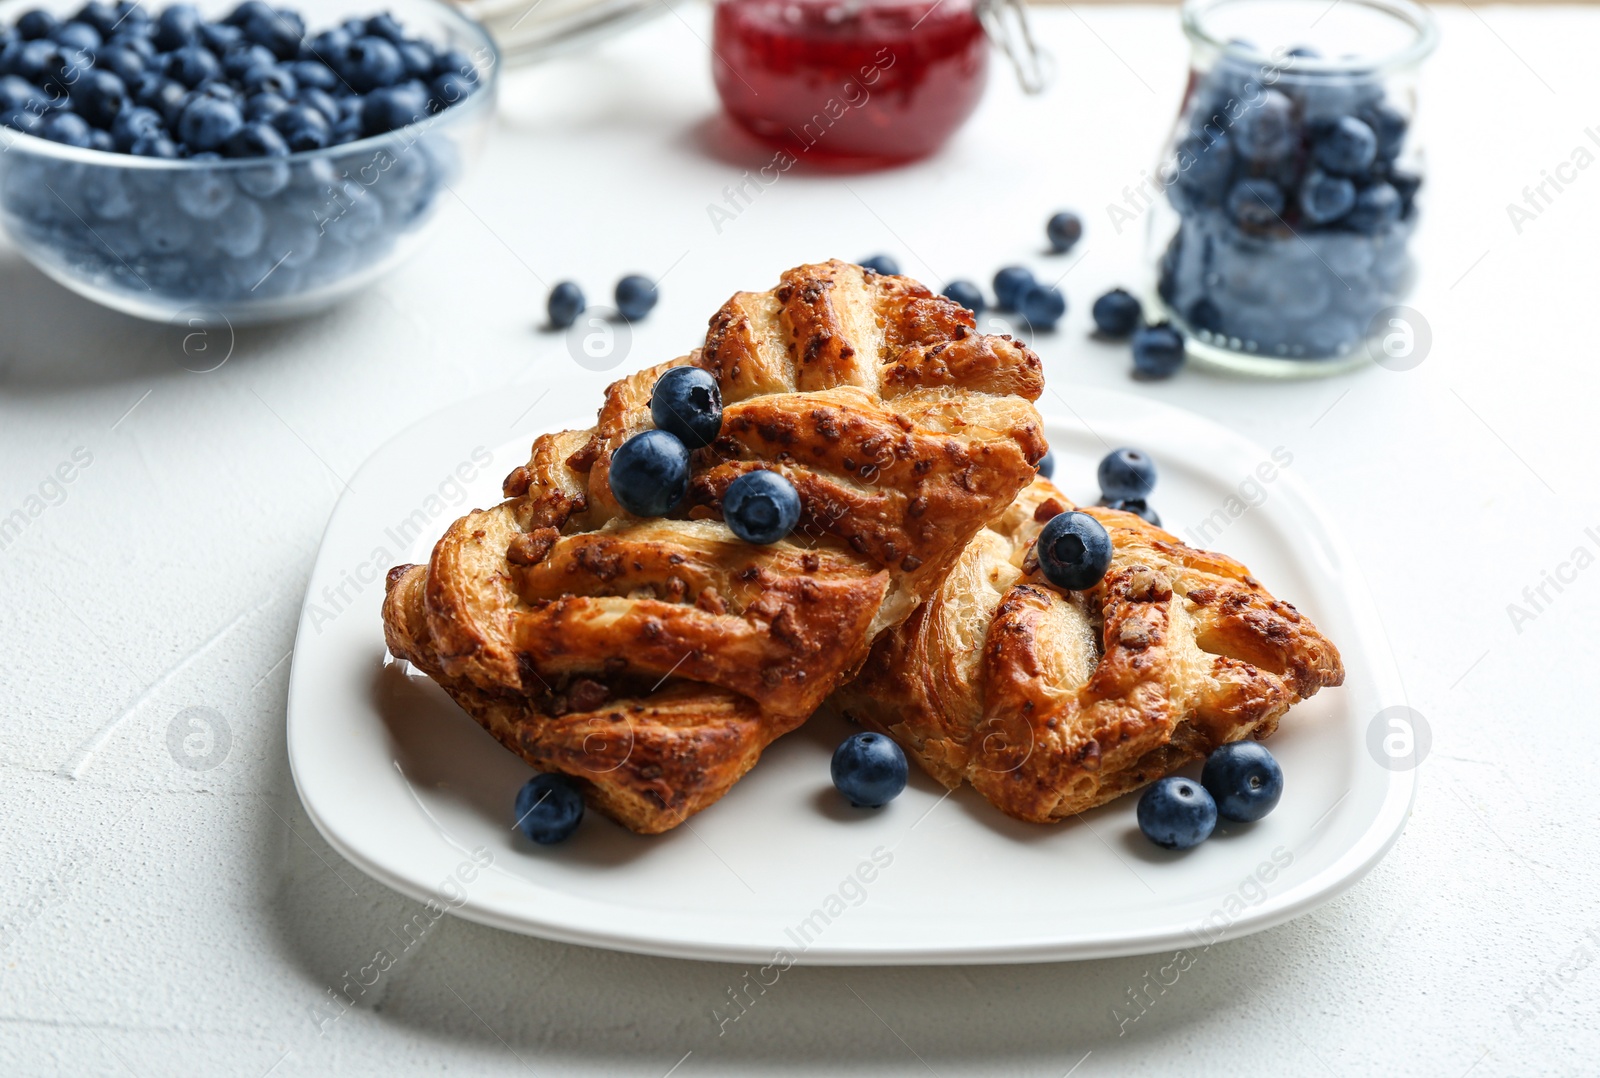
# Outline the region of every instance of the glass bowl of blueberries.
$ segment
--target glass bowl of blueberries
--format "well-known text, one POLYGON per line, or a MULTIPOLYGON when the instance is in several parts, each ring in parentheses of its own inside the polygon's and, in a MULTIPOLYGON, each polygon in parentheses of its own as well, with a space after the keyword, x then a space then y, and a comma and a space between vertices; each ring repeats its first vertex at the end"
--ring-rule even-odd
POLYGON ((1192 359, 1239 373, 1284 377, 1328 374, 1371 361, 1415 278, 1412 244, 1423 193, 1423 158, 1413 131, 1418 70, 1438 41, 1432 17, 1410 0, 1350 0, 1331 6, 1323 0, 1186 0, 1182 21, 1191 46, 1191 72, 1175 132, 1158 167, 1149 217, 1150 258, 1156 283, 1153 301, 1187 338, 1192 359))
POLYGON ((330 305, 377 279, 415 251, 442 199, 477 155, 492 119, 498 66, 495 46, 479 26, 439 0, 345 0, 319 0, 306 15, 260 2, 172 3, 3 0, 0 4, 0 221, 23 255, 56 281, 96 302, 138 317, 167 321, 190 314, 244 323, 299 316, 330 305))

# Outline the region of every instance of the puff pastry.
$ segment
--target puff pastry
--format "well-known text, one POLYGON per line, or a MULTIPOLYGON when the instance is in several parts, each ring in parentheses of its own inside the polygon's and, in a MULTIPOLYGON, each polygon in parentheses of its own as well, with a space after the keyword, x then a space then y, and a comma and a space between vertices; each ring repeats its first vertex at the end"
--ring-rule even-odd
POLYGON ((1042 390, 1041 365, 1031 350, 1008 338, 980 335, 969 311, 910 281, 836 261, 790 269, 770 292, 736 294, 712 319, 703 349, 613 383, 593 429, 543 435, 504 483, 505 503, 455 521, 423 566, 398 566, 389 575, 383 618, 390 651, 426 672, 507 747, 539 769, 561 771, 581 781, 590 804, 638 832, 663 832, 721 797, 772 740, 797 726, 864 661, 876 636, 902 622, 942 580, 967 543, 1026 487, 1046 447, 1033 402, 1042 390), (649 396, 660 373, 677 364, 695 364, 717 377, 725 405, 721 436, 693 455, 689 496, 672 519, 635 518, 619 506, 606 480, 612 452, 650 423, 649 396), (763 466, 787 476, 801 495, 804 515, 789 539, 761 548, 737 540, 720 519, 720 494, 741 474, 763 466))
POLYGON ((1270 736, 1289 706, 1343 680, 1339 651, 1301 613, 1269 594, 1244 566, 1225 556, 1196 550, 1129 512, 1086 507, 1107 529, 1114 547, 1112 566, 1096 586, 1084 592, 1063 592, 1044 579, 1032 549, 1045 522, 1074 505, 1048 481, 1039 478, 995 523, 975 536, 935 594, 907 622, 879 640, 859 679, 837 693, 831 704, 859 722, 893 736, 928 773, 952 790, 966 780, 1001 811, 1024 820, 1046 823, 1079 813, 1158 779, 1228 741, 1270 736))

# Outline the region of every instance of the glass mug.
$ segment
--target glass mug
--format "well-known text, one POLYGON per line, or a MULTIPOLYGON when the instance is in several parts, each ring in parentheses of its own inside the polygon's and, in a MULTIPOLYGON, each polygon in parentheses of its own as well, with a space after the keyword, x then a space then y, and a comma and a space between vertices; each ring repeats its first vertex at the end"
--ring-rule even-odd
POLYGON ((1149 222, 1149 255, 1156 282, 1152 305, 1185 333, 1193 360, 1241 373, 1286 377, 1333 373, 1379 358, 1393 332, 1390 317, 1416 277, 1411 246, 1424 178, 1422 152, 1414 133, 1417 70, 1438 39, 1431 17, 1409 0, 1346 0, 1330 8, 1323 0, 1187 0, 1182 21, 1191 45, 1191 72, 1176 128, 1157 170, 1160 189, 1149 222))

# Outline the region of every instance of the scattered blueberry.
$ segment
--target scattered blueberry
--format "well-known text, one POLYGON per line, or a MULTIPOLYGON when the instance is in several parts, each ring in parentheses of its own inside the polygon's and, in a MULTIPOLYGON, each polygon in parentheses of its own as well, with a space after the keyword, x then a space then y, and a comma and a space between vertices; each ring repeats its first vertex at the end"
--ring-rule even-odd
POLYGON ((854 807, 877 808, 891 801, 905 789, 908 777, 908 766, 903 750, 891 739, 881 734, 870 732, 861 732, 848 737, 836 748, 831 761, 830 770, 833 784, 854 807))
POLYGON ((943 292, 944 296, 966 308, 975 315, 981 315, 986 308, 986 302, 980 289, 974 284, 964 279, 948 282, 943 292))
POLYGON ((519 789, 515 802, 515 825, 532 841, 541 845, 557 844, 570 837, 582 821, 585 809, 583 797, 571 780, 558 773, 543 773, 531 779, 519 789))
POLYGON ((1161 527, 1161 520, 1159 514, 1142 498, 1128 498, 1130 499, 1102 500, 1100 504, 1107 508, 1132 513, 1149 523, 1157 527, 1161 527))
POLYGON ((1091 312, 1099 334, 1112 339, 1125 339, 1141 325, 1143 316, 1140 302, 1124 289, 1116 288, 1096 299, 1091 312))
POLYGON ((547 300, 547 311, 551 326, 558 329, 564 329, 572 325, 586 307, 586 300, 580 288, 574 282, 566 281, 557 284, 551 291, 547 300))
POLYGON ((1137 329, 1132 338, 1132 348, 1135 377, 1147 380, 1158 380, 1172 376, 1184 363, 1186 356, 1184 339, 1180 333, 1167 323, 1137 329))
POLYGON ((1053 478, 1055 467, 1055 459, 1053 454, 1053 450, 1047 450, 1046 454, 1039 462, 1036 469, 1037 473, 1044 478, 1048 479, 1053 478))
POLYGON ((1026 289, 1036 283, 1032 272, 1025 267, 1019 266, 1007 266, 998 271, 993 280, 997 308, 1003 311, 1012 311, 1016 309, 1023 293, 1026 289))
POLYGON ((1166 849, 1183 850, 1197 846, 1212 834, 1217 820, 1217 805, 1203 786, 1187 778, 1169 775, 1148 787, 1138 802, 1136 813, 1140 830, 1153 843, 1166 849))
POLYGON ((1033 328, 1041 330, 1053 330, 1066 311, 1067 305, 1064 295, 1058 288, 1040 283, 1035 283, 1023 291, 1017 303, 1017 311, 1033 328))
POLYGON ((865 259, 858 263, 863 269, 867 269, 883 275, 897 275, 901 272, 897 260, 887 254, 877 254, 865 259))
POLYGON ((1135 448, 1125 447, 1111 452, 1102 459, 1097 470, 1097 477, 1103 496, 1108 500, 1145 499, 1154 489, 1158 476, 1155 464, 1147 454, 1135 448))
POLYGON ((801 501, 792 483, 780 474, 767 470, 755 470, 742 475, 728 486, 722 497, 724 519, 731 531, 743 541, 756 545, 766 545, 777 542, 789 534, 797 523, 801 513, 801 501))
POLYGON ((628 275, 618 281, 615 290, 615 300, 618 311, 631 322, 642 319, 651 311, 658 301, 658 292, 656 286, 649 278, 639 275, 628 275))
POLYGON ((676 436, 690 449, 702 448, 710 445, 720 433, 722 422, 722 398, 717 380, 704 369, 684 366, 671 368, 658 379, 651 396, 651 414, 656 427, 676 436))
POLYGON ((1201 784, 1214 800, 1217 813, 1225 819, 1241 822, 1251 822, 1261 819, 1275 808, 1283 793, 1283 771, 1269 751, 1258 742, 1246 740, 1226 744, 1213 751, 1207 759, 1202 772, 1201 784))
POLYGON ((673 510, 683 499, 687 491, 690 472, 689 451, 677 437, 663 430, 653 429, 636 434, 621 445, 612 455, 609 470, 609 485, 618 503, 631 514, 643 517, 660 517, 673 510))
POLYGON ((1076 214, 1068 211, 1062 211, 1052 216, 1046 224, 1046 233, 1052 250, 1058 253, 1066 253, 1081 239, 1083 232, 1083 223, 1076 214))
POLYGON ((1074 510, 1061 513, 1046 523, 1038 539, 1036 550, 1041 572, 1052 585, 1067 590, 1083 590, 1094 586, 1104 575, 1112 561, 1112 544, 1104 527, 1089 514, 1074 510))

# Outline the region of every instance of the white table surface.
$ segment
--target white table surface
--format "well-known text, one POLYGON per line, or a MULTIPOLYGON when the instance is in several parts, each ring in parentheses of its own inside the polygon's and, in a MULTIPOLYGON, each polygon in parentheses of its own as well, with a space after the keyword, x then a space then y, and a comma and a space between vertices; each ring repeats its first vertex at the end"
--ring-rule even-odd
POLYGON ((788 174, 717 235, 704 207, 761 154, 737 148, 715 118, 703 9, 690 6, 584 58, 511 74, 487 156, 427 251, 385 283, 326 317, 238 334, 230 362, 207 375, 183 370, 179 333, 105 312, 59 289, 0 244, 0 517, 25 502, 75 449, 93 460, 0 556, 5 721, 0 727, 0 1073, 667 1075, 780 1073, 1088 1076, 1191 1073, 1509 1075, 1594 1073, 1600 1046, 1600 838, 1591 783, 1599 569, 1586 567, 1532 619, 1515 625, 1506 608, 1582 548, 1600 552, 1594 415, 1599 378, 1593 332, 1600 169, 1587 169, 1518 235, 1505 208, 1600 129, 1599 12, 1574 8, 1442 8, 1443 46, 1427 70, 1425 113, 1433 181, 1417 307, 1436 336, 1422 366, 1291 385, 1234 382, 1191 371, 1153 387, 1129 382, 1125 351, 1086 339, 1090 301, 1141 265, 1141 228, 1115 235, 1103 208, 1151 162, 1183 84, 1185 52, 1173 9, 1059 8, 1035 16, 1062 74, 1047 96, 1025 101, 1000 67, 981 113, 937 159, 898 172, 837 178, 788 174), (1051 380, 1126 387, 1209 415, 1294 456, 1293 467, 1340 517, 1373 588, 1410 698, 1434 733, 1410 827, 1384 863, 1345 896, 1290 924, 1212 949, 1130 1024, 1126 1002, 1166 958, 998 968, 793 970, 722 1037, 712 1014, 743 969, 561 946, 446 919, 337 1022, 313 1010, 418 909, 340 860, 315 834, 294 792, 284 752, 285 662, 319 533, 347 477, 380 442, 439 406, 500 386, 553 418, 592 407, 607 376, 578 368, 559 337, 537 332, 547 283, 572 276, 598 297, 625 271, 664 276, 662 306, 637 330, 629 366, 680 354, 731 290, 769 287, 780 269, 805 260, 888 251, 922 279, 979 278, 1016 259, 1059 273, 1072 263, 1041 255, 1043 218, 1071 206, 1088 220, 1063 332, 1036 341, 1051 380), (214 708, 232 734, 227 760, 208 772, 180 768, 166 745, 169 722, 185 707, 214 708))

